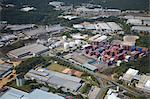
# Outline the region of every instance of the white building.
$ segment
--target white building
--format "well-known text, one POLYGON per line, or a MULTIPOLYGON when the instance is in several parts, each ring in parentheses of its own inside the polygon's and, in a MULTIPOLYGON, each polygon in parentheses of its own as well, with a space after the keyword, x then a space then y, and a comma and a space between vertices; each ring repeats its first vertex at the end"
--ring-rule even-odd
POLYGON ((150 33, 150 26, 132 26, 131 30, 137 32, 143 32, 150 33))
POLYGON ((114 31, 122 31, 122 29, 117 23, 113 22, 107 22, 107 23, 113 32, 114 31))
POLYGON ((138 19, 128 19, 127 22, 127 24, 136 25, 142 25, 142 20, 138 19))
POLYGON ((22 59, 36 56, 41 55, 43 53, 48 51, 49 49, 49 48, 40 44, 35 44, 37 43, 29 45, 13 50, 8 52, 8 56, 15 58, 19 58, 22 59))
POLYGON ((141 76, 137 85, 135 86, 138 88, 146 92, 149 92, 150 94, 150 76, 145 75, 141 75, 141 76))
POLYGON ((1 92, 0 99, 65 99, 65 98, 56 94, 54 94, 50 92, 43 91, 39 89, 36 89, 29 93, 23 91, 13 88, 8 88, 6 89, 5 87, 5 92, 1 92))
POLYGON ((91 99, 97 99, 97 97, 101 89, 100 88, 96 86, 92 86, 88 94, 88 98, 91 99))
POLYGON ((107 40, 107 36, 105 35, 103 35, 98 38, 93 41, 95 42, 101 42, 107 40))
POLYGON ((22 8, 21 11, 28 12, 28 11, 37 10, 33 7, 24 7, 26 8, 22 8))
POLYGON ((120 99, 122 98, 118 97, 119 93, 118 95, 118 90, 115 90, 110 88, 107 92, 106 97, 105 95, 104 99, 120 99))
POLYGON ((124 75, 123 74, 122 80, 123 80, 128 83, 129 83, 135 78, 136 78, 137 75, 138 77, 138 73, 139 71, 131 68, 130 67, 124 75))

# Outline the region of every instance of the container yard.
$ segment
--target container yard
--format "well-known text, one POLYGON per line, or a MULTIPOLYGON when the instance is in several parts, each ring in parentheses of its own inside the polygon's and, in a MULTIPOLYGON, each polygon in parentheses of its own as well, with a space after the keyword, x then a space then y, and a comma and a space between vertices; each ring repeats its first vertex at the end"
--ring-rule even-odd
POLYGON ((121 61, 122 63, 123 61, 127 62, 131 60, 137 60, 138 58, 142 58, 144 56, 148 53, 148 49, 143 47, 139 47, 134 45, 135 46, 129 46, 118 44, 110 44, 106 42, 98 43, 99 42, 95 42, 90 45, 85 47, 82 52, 84 55, 97 61, 90 61, 89 63, 93 64, 98 63, 98 64, 103 63, 108 65, 109 66, 116 64, 116 63, 121 61))

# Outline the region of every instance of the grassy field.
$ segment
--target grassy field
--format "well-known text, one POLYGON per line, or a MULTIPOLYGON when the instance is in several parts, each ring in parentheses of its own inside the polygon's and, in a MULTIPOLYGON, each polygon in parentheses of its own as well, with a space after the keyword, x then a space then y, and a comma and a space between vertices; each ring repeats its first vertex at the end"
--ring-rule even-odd
POLYGON ((47 67, 48 69, 59 72, 62 72, 66 67, 63 66, 56 63, 53 63, 47 67))

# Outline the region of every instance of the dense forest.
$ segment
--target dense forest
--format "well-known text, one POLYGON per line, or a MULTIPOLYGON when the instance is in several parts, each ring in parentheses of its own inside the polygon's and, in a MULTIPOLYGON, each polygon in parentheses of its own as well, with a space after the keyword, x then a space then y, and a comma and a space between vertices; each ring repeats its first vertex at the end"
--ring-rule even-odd
MULTIPOLYGON (((60 15, 61 11, 54 11, 52 6, 48 5, 49 2, 54 0, 1 0, 2 5, 11 4, 16 5, 13 7, 3 7, 2 11, 1 12, 1 16, 0 20, 4 20, 9 22, 7 23, 16 24, 28 23, 45 24, 57 24, 63 21, 63 20, 58 19, 57 16, 60 15), (19 10, 25 5, 32 6, 36 8, 36 10, 35 11, 23 12, 19 10)), ((79 5, 83 3, 90 3, 99 4, 106 8, 117 8, 123 10, 129 9, 142 10, 148 10, 148 0, 55 0, 56 1, 62 1, 66 3, 68 5, 72 4, 77 5, 79 5)))
MULTIPOLYGON (((76 5, 80 5, 82 3, 90 3, 99 4, 103 6, 103 7, 112 8, 118 8, 122 10, 132 9, 139 10, 148 10, 149 6, 148 3, 149 5, 149 0, 1 0, 5 2, 3 3, 12 3, 19 6, 20 5, 25 5, 23 4, 29 5, 27 4, 32 5, 37 7, 43 8, 43 3, 44 4, 48 4, 48 2, 53 1, 60 1, 64 2, 69 5, 72 4, 76 5)), ((45 6, 44 6, 45 9, 47 7, 45 6)))

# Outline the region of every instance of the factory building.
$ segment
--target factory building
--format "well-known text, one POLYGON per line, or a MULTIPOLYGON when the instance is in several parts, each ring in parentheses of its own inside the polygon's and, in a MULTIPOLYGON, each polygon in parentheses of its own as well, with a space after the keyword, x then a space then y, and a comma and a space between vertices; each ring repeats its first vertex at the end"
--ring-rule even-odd
POLYGON ((96 15, 105 16, 113 16, 120 15, 121 14, 121 10, 117 9, 110 9, 96 8, 90 8, 83 6, 81 6, 79 7, 74 10, 74 12, 77 16, 78 15, 91 17, 92 16, 98 16, 96 15))
POLYGON ((84 30, 82 29, 89 30, 96 30, 102 32, 110 33, 111 32, 118 32, 122 31, 122 29, 117 23, 113 22, 100 22, 92 24, 88 22, 82 22, 84 23, 77 24, 73 24, 73 27, 79 30, 84 30))
POLYGON ((40 44, 35 44, 37 43, 29 45, 13 50, 11 51, 9 51, 7 55, 12 58, 17 58, 22 59, 36 56, 41 55, 43 53, 48 51, 49 49, 49 48, 40 44))
POLYGON ((139 80, 138 83, 137 85, 136 83, 136 86, 137 88, 146 92, 149 92, 150 94, 150 76, 146 75, 141 75, 139 80))
POLYGON ((60 26, 60 24, 56 24, 58 25, 46 26, 42 26, 35 29, 30 30, 26 31, 25 31, 22 33, 26 35, 26 36, 34 38, 40 35, 48 33, 52 33, 53 35, 61 32, 62 31, 66 30, 65 29, 64 27, 60 26))
POLYGON ((99 42, 106 41, 107 40, 107 36, 106 35, 102 35, 98 34, 88 39, 92 42, 99 42))
POLYGON ((0 64, 0 79, 2 79, 11 74, 13 70, 13 66, 9 64, 0 64))
POLYGON ((89 70, 94 72, 98 71, 98 68, 95 66, 91 65, 87 63, 83 64, 82 63, 82 67, 83 67, 89 70))
POLYGON ((88 98, 91 99, 97 99, 97 97, 99 93, 101 90, 100 88, 96 86, 92 86, 88 94, 88 98))
POLYGON ((76 77, 69 75, 57 72, 56 72, 49 70, 43 69, 39 69, 37 70, 30 70, 25 76, 26 79, 29 80, 34 80, 34 78, 37 82, 50 85, 51 86, 53 86, 57 88, 64 87, 62 88, 69 89, 71 91, 75 91, 75 92, 79 90, 79 89, 82 85, 82 81, 81 78, 76 77))
POLYGON ((150 26, 132 26, 131 30, 135 32, 141 33, 140 32, 150 33, 150 26))
POLYGON ((122 31, 122 29, 117 23, 113 22, 107 22, 107 23, 111 29, 111 30, 115 32, 116 31, 122 31))
POLYGON ((138 73, 139 71, 131 68, 130 67, 124 75, 123 74, 122 80, 123 80, 128 83, 132 83, 130 82, 138 77, 138 73))
POLYGON ((119 87, 117 85, 117 90, 110 88, 109 89, 107 92, 107 93, 104 98, 105 99, 126 99, 126 97, 122 95, 120 95, 119 91, 119 87))
POLYGON ((7 29, 9 29, 13 31, 20 31, 33 28, 34 26, 35 28, 35 24, 23 24, 21 25, 8 25, 4 28, 7 29))
POLYGON ((65 99, 65 98, 56 94, 54 94, 50 92, 43 91, 39 89, 36 89, 29 93, 23 91, 13 88, 9 87, 11 88, 8 87, 7 89, 6 87, 2 89, 0 93, 0 99, 65 99))

